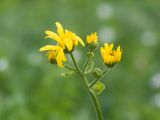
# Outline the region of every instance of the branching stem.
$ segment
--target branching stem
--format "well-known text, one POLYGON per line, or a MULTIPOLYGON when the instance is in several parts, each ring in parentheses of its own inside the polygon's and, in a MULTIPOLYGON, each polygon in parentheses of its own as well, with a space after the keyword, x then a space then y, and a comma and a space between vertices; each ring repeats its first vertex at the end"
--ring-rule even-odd
POLYGON ((100 106, 99 102, 97 98, 96 94, 94 94, 88 86, 88 80, 86 76, 81 72, 80 68, 77 63, 72 53, 70 53, 71 58, 80 76, 84 87, 89 95, 95 108, 95 109, 97 116, 97 120, 103 120, 102 112, 100 106))

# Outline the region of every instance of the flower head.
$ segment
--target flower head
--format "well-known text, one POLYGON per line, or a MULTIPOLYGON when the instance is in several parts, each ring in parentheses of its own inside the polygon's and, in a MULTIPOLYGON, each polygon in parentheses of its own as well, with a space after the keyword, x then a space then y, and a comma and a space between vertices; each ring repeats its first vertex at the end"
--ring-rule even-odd
POLYGON ((93 44, 91 43, 95 44, 97 43, 97 41, 98 37, 96 32, 94 33, 90 34, 92 35, 87 35, 87 44, 93 44))
POLYGON ((63 67, 63 63, 61 63, 66 61, 66 57, 65 56, 62 48, 58 46, 49 45, 45 45, 47 46, 41 47, 39 51, 47 51, 48 53, 48 60, 52 63, 57 63, 58 67, 63 67))
POLYGON ((70 51, 72 51, 75 45, 76 46, 77 46, 79 42, 83 47, 84 45, 84 43, 81 38, 74 33, 68 30, 64 30, 62 26, 59 22, 56 22, 57 29, 57 33, 55 33, 51 31, 45 31, 46 35, 47 35, 46 38, 50 38, 56 41, 58 45, 59 46, 65 50, 70 51))
POLYGON ((121 60, 121 58, 122 50, 121 50, 119 45, 116 50, 113 50, 113 44, 110 44, 110 45, 106 43, 103 45, 105 46, 100 48, 102 58, 103 58, 104 63, 110 67, 112 67, 121 60))

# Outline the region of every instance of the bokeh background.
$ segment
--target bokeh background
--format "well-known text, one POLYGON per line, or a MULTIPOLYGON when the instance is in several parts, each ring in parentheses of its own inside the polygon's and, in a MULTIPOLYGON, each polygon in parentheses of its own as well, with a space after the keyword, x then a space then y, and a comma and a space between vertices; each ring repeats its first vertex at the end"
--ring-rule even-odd
MULTIPOLYGON (((82 88, 80 80, 74 75, 67 75, 65 69, 60 69, 55 66, 48 63, 45 54, 39 53, 38 49, 43 46, 53 42, 50 40, 44 40, 44 31, 47 29, 56 31, 55 22, 58 21, 62 23, 64 27, 74 32, 81 37, 85 42, 86 35, 92 32, 98 32, 99 40, 101 45, 105 42, 112 42, 116 45, 120 44, 123 50, 123 54, 122 61, 107 74, 103 81, 106 85, 106 89, 99 97, 102 107, 105 120, 160 120, 160 24, 159 26, 160 18, 160 0, 72 0, 0 0, 0 120, 96 120, 94 111, 90 100, 84 89, 82 88)), ((76 56, 80 65, 84 64, 86 50, 81 47, 77 47, 74 53, 76 56)), ((97 66, 102 68, 100 55, 97 49, 96 54, 95 62, 97 66)))

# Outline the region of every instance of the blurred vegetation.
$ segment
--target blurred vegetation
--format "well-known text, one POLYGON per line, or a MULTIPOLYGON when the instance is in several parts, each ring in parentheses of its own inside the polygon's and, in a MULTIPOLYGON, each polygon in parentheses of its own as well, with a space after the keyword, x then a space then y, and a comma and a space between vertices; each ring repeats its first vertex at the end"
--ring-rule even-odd
MULTIPOLYGON (((113 42, 117 45, 120 44, 123 50, 122 62, 112 69, 103 81, 106 83, 106 90, 99 96, 102 107, 105 120, 160 120, 160 57, 159 53, 160 49, 160 27, 159 23, 160 19, 160 0, 109 0, 111 1, 103 0, 27 0, 0 0, 0 120, 95 120, 95 114, 91 103, 88 96, 82 87, 80 81, 75 75, 65 76, 66 70, 62 70, 48 63, 44 54, 39 53, 38 49, 44 45, 51 43, 53 42, 50 40, 44 40, 44 32, 46 29, 55 30, 55 22, 60 21, 64 27, 73 31, 85 40, 87 34, 97 31, 101 45, 106 41, 113 42)), ((85 50, 79 47, 75 53, 81 65, 84 61, 85 50)), ((101 68, 101 58, 98 49, 97 52, 95 61, 101 68)))

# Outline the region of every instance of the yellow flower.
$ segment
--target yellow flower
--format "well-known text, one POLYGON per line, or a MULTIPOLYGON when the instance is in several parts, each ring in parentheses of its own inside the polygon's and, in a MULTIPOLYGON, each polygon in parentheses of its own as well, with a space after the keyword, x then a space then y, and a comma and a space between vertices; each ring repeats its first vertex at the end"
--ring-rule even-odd
POLYGON ((84 45, 84 43, 81 38, 74 33, 70 31, 66 30, 63 29, 62 25, 58 22, 56 22, 57 29, 57 33, 55 33, 51 31, 45 31, 46 35, 47 35, 46 38, 50 38, 56 41, 57 41, 58 45, 65 50, 70 51, 72 51, 74 47, 74 46, 78 45, 78 41, 83 47, 84 45))
POLYGON ((100 49, 102 58, 103 58, 104 63, 110 67, 111 67, 120 61, 121 59, 122 50, 121 50, 119 45, 116 50, 112 50, 113 48, 113 44, 110 44, 110 45, 106 43, 104 45, 104 49, 102 46, 100 49))
POLYGON ((49 45, 45 45, 47 46, 41 47, 39 51, 47 51, 48 53, 48 60, 52 63, 57 63, 58 67, 62 67, 61 68, 63 67, 63 63, 61 63, 66 61, 66 57, 65 56, 62 48, 58 46, 49 45))
POLYGON ((92 35, 87 35, 87 42, 88 44, 92 44, 92 43, 96 44, 97 42, 98 36, 97 38, 97 33, 96 32, 94 33, 90 34, 92 35))

